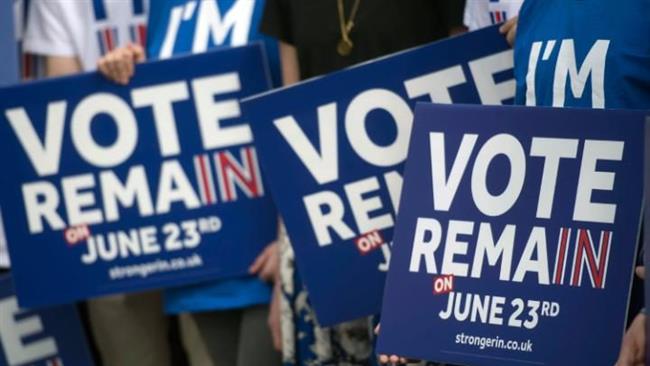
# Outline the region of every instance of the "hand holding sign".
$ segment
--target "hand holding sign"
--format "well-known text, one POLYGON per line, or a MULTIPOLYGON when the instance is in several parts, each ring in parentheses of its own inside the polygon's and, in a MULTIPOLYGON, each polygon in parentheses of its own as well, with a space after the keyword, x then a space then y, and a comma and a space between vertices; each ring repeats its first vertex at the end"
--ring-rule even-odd
POLYGON ((266 247, 249 268, 249 274, 258 275, 261 280, 268 282, 274 282, 279 274, 278 242, 273 242, 266 247))
POLYGON ((250 128, 241 115, 239 98, 266 90, 269 86, 261 45, 254 45, 181 58, 138 65, 138 73, 126 87, 114 85, 95 73, 0 90, 0 119, 4 118, 2 152, 11 157, 12 174, 1 176, 3 210, 15 213, 5 216, 8 240, 13 260, 18 296, 22 304, 32 306, 61 303, 103 294, 178 285, 247 274, 249 266, 266 245, 276 238, 277 214, 264 185, 250 128), (72 90, 61 100, 60 89, 72 90))
MULTIPOLYGON (((636 316, 626 332, 622 342, 620 354, 616 366, 641 366, 645 365, 646 355, 646 338, 647 318, 644 311, 636 316)), ((645 280, 645 266, 637 266, 635 270, 636 275, 643 280, 645 280)))
POLYGON ((98 70, 107 78, 119 84, 126 85, 134 74, 135 70, 135 65, 138 63, 144 62, 146 58, 145 50, 138 44, 128 44, 127 46, 116 49, 103 56, 98 62, 98 70))
POLYGON ((582 364, 610 366, 615 362, 623 330, 638 236, 643 184, 638 172, 643 169, 644 116, 638 112, 419 105, 417 110, 407 164, 391 269, 386 283, 379 351, 440 362, 502 366, 526 363, 552 364, 557 366, 582 364), (583 336, 598 323, 599 332, 583 336))
POLYGON ((636 316, 626 333, 621 346, 621 350, 618 361, 616 362, 615 366, 645 366, 646 352, 646 328, 647 316, 643 313, 636 316))

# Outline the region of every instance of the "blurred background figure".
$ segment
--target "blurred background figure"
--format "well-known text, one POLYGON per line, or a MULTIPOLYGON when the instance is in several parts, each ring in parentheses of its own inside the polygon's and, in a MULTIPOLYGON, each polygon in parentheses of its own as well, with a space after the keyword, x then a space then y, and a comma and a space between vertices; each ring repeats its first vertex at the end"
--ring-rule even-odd
POLYGON ((472 31, 493 25, 505 22, 513 18, 517 17, 524 0, 466 0, 466 4, 464 14, 464 23, 468 30, 472 31))
MULTIPOLYGON (((280 55, 284 85, 289 85, 305 79, 324 74, 375 58, 440 39, 463 30, 462 17, 465 1, 446 0, 442 1, 417 0, 403 1, 379 0, 268 0, 261 26, 262 32, 277 39, 280 45, 280 55)), ((310 304, 308 294, 296 269, 293 251, 286 237, 280 243, 280 265, 281 281, 276 282, 270 322, 273 328, 276 345, 283 349, 283 361, 285 365, 343 365, 350 366, 375 364, 373 344, 373 319, 362 319, 325 329, 319 326, 310 304), (281 331, 277 328, 281 323, 281 331)))
POLYGON ((511 46, 514 44, 517 27, 517 19, 519 12, 524 0, 466 0, 464 16, 464 23, 468 30, 472 31, 493 25, 503 23, 500 28, 501 33, 505 35, 507 40, 511 46))
POLYGON ((31 2, 30 0, 13 0, 14 22, 14 33, 18 45, 20 77, 24 81, 36 79, 45 76, 43 57, 24 52, 23 47, 23 43, 28 21, 29 10, 31 2))

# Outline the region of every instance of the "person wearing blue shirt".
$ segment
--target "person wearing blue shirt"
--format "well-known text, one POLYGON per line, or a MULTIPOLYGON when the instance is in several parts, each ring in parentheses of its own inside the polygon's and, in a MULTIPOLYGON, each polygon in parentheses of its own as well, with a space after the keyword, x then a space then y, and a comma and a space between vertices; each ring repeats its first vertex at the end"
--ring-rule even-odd
MULTIPOLYGON (((165 310, 169 313, 192 313, 215 366, 271 366, 280 364, 280 355, 274 348, 267 321, 271 290, 269 283, 275 278, 277 270, 277 244, 270 244, 252 265, 250 276, 165 290, 165 310)), ((271 68, 272 80, 276 86, 280 84, 280 73, 277 43, 257 32, 264 5, 264 0, 157 0, 150 3, 146 55, 150 59, 164 59, 183 54, 198 53, 217 48, 244 45, 253 41, 263 41, 271 68)), ((125 85, 133 74, 134 64, 145 60, 145 51, 137 45, 130 45, 113 52, 100 60, 98 69, 110 79, 125 85)))
MULTIPOLYGON (((647 38, 650 33, 650 0, 526 0, 520 12, 515 45, 515 74, 517 82, 516 103, 531 106, 576 107, 606 109, 650 109, 650 43, 647 38)), ((645 365, 645 332, 646 314, 642 311, 633 320, 624 338, 617 366, 645 365)), ((642 279, 645 274, 643 267, 637 267, 637 273, 642 279)))
MULTIPOLYGON (((514 46, 516 89, 515 104, 533 106, 572 107, 606 109, 650 109, 650 43, 647 38, 650 33, 650 0, 525 0, 518 18, 512 19, 501 26, 501 31, 514 46)), ((646 316, 643 310, 633 320, 624 338, 619 358, 615 366, 645 366, 645 332, 646 316)), ((383 363, 406 361, 397 355, 382 355, 383 363)), ((641 279, 645 278, 645 269, 637 266, 636 273, 641 279)))
POLYGON ((650 0, 623 0, 614 2, 606 0, 527 0, 521 9, 515 45, 515 71, 517 83, 516 103, 533 106, 641 109, 650 109, 650 43, 648 39, 650 28, 650 0))

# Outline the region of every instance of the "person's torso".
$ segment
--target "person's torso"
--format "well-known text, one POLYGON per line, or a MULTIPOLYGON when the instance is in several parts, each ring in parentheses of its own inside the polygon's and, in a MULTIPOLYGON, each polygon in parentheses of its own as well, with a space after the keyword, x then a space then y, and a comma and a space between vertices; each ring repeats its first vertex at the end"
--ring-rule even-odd
POLYGON ((517 16, 524 0, 466 0, 465 17, 464 22, 471 32, 472 31, 503 22, 517 16))
MULTIPOLYGON (((151 4, 148 26, 150 38, 147 43, 147 56, 152 59, 165 59, 178 55, 204 52, 213 49, 245 45, 254 41, 264 42, 275 86, 280 84, 279 59, 276 42, 261 35, 258 30, 264 4, 262 0, 155 0, 151 4)), ((271 294, 270 287, 254 276, 244 276, 237 278, 215 281, 165 290, 165 310, 169 313, 212 311, 241 308, 269 303, 271 294)))
POLYGON ((515 71, 517 82, 517 103, 538 106, 644 109, 650 109, 650 8, 650 0, 623 0, 615 2, 610 0, 527 0, 521 10, 515 49, 515 71))
MULTIPOLYGON (((337 53, 337 46, 341 38, 341 31, 337 0, 292 0, 290 4, 290 15, 293 43, 298 52, 301 75, 302 79, 323 74, 365 61, 436 40, 448 35, 437 1, 423 0, 396 1, 390 0, 359 0, 358 11, 353 21, 354 25, 350 33, 350 38, 354 45, 349 56, 342 56, 337 53)), ((349 19, 355 0, 343 0, 345 22, 349 19)))

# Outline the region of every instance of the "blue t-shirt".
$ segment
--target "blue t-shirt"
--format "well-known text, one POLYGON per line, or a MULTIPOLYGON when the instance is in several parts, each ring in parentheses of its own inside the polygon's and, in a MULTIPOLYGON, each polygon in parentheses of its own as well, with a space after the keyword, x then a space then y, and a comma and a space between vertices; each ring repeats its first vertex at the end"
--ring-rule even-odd
POLYGON ((527 0, 521 9, 515 51, 515 73, 517 81, 516 103, 534 106, 641 109, 650 109, 650 0, 527 0))
POLYGON ((252 42, 260 42, 264 44, 274 86, 281 86, 281 73, 277 42, 273 39, 264 35, 259 32, 259 26, 263 13, 265 0, 154 0, 151 1, 148 25, 147 54, 150 59, 164 59, 177 55, 191 53, 199 53, 216 48, 245 45, 252 42))
MULTIPOLYGON (((152 0, 150 6, 148 29, 147 52, 149 59, 163 59, 182 54, 203 52, 220 47, 240 46, 255 41, 264 42, 274 85, 279 86, 281 82, 277 42, 260 34, 258 30, 264 6, 264 0, 152 0)), ((252 276, 248 276, 165 290, 165 309, 169 313, 192 312, 233 309, 268 303, 272 293, 269 285, 252 276)))

